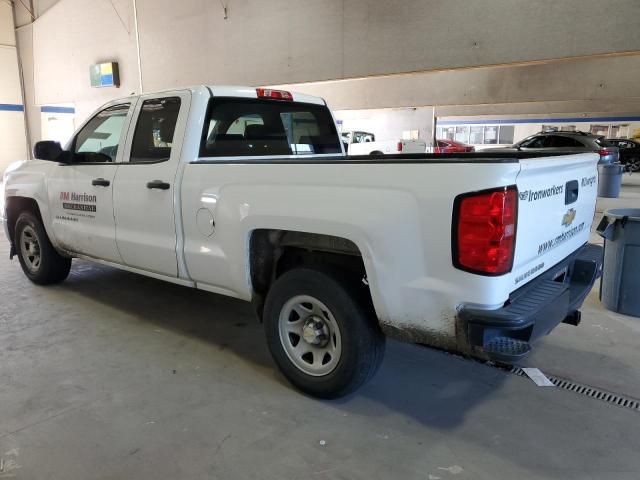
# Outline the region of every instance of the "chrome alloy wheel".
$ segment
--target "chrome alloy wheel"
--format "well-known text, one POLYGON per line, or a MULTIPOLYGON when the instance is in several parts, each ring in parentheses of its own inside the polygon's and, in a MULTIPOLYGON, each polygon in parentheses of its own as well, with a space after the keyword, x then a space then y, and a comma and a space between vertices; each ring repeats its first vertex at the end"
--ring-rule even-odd
POLYGON ((20 244, 21 253, 26 266, 30 272, 35 273, 39 270, 41 263, 41 253, 40 244, 36 235, 35 230, 30 226, 28 225, 24 227, 21 233, 20 244))
POLYGON ((320 301, 312 296, 304 295, 298 295, 287 301, 281 310, 279 317, 279 328, 280 340, 287 355, 293 364, 301 371, 312 376, 323 376, 332 372, 338 364, 342 351, 342 345, 340 332, 337 322, 327 307, 320 301))

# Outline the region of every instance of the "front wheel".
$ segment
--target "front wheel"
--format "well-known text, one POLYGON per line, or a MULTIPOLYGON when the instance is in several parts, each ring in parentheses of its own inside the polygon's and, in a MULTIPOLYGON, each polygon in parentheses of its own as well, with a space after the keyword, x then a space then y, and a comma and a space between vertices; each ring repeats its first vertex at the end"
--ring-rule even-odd
POLYGON ((368 307, 365 295, 358 291, 358 286, 344 280, 339 275, 307 268, 297 268, 286 273, 276 280, 267 297, 264 312, 264 323, 267 340, 272 356, 285 377, 295 386, 306 393, 321 398, 337 398, 356 390, 375 374, 383 358, 385 342, 379 327, 372 317, 372 309, 368 307))
POLYGON ((52 245, 40 220, 33 213, 25 212, 18 217, 15 228, 14 240, 16 245, 17 254, 23 271, 30 280, 37 284, 44 285, 61 282, 68 276, 72 259, 61 256, 52 245))

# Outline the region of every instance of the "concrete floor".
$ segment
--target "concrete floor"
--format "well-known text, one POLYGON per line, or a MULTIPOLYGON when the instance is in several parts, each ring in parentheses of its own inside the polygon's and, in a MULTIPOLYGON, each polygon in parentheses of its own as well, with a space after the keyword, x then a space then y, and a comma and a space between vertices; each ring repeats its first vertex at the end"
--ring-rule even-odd
MULTIPOLYGON (((7 241, 0 241, 0 468, 0 478, 85 480, 90 479, 431 479, 638 479, 640 475, 640 414, 557 388, 538 388, 530 381, 484 365, 420 347, 390 342, 383 368, 370 384, 353 396, 339 401, 323 402, 304 397, 289 387, 274 367, 266 349, 261 328, 247 303, 188 289, 85 262, 75 261, 70 279, 57 287, 40 288, 27 282, 16 260, 9 262, 7 241)), ((540 343, 528 363, 550 373, 640 399, 640 320, 611 313, 600 307, 595 290, 587 301, 581 327, 562 326, 540 343)), ((640 181, 628 177, 621 200, 601 203, 601 209, 615 205, 640 206, 640 181)))

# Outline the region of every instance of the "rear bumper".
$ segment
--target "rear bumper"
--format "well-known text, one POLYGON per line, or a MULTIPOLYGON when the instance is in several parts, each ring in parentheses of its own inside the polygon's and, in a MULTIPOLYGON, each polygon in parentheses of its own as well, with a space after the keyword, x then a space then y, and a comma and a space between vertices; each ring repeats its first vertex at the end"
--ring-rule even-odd
POLYGON ((463 308, 459 314, 467 330, 469 341, 474 350, 479 350, 490 359, 506 363, 514 363, 528 354, 531 349, 531 343, 547 334, 561 322, 577 325, 581 319, 579 309, 597 279, 601 275, 603 252, 602 246, 587 244, 537 278, 512 293, 506 305, 498 310, 486 310, 471 308, 463 308))

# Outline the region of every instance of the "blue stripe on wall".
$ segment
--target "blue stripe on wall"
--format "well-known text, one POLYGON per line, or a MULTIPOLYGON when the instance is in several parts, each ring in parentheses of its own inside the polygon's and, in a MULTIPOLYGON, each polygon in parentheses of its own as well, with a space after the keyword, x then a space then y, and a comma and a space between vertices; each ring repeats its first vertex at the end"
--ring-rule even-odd
POLYGON ((15 111, 20 112, 24 111, 24 106, 20 104, 4 104, 0 103, 0 111, 15 111))
POLYGON ((41 106, 40 110, 41 110, 42 113, 65 113, 74 114, 75 112, 75 108, 71 107, 51 106, 41 106))
POLYGON ((462 120, 437 121, 437 125, 441 126, 446 125, 466 125, 517 124, 542 123, 547 124, 551 123, 584 122, 627 122, 640 121, 640 116, 624 116, 622 117, 576 117, 554 118, 537 118, 515 119, 462 120))

